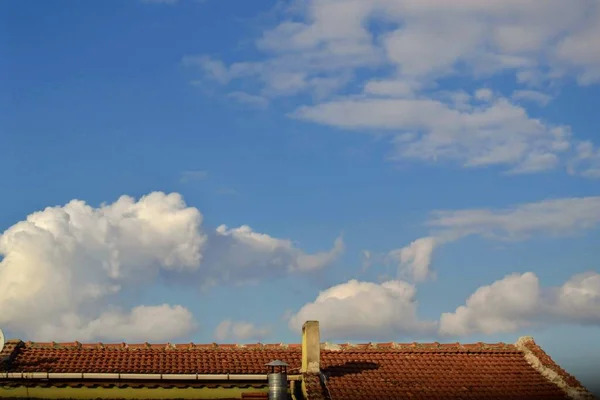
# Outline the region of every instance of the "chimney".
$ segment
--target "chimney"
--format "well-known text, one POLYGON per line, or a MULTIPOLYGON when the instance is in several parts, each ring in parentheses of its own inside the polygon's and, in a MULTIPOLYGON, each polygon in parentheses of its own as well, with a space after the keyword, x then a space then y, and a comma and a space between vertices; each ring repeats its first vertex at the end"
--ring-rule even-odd
POLYGON ((306 321, 302 328, 302 362, 301 373, 320 373, 320 340, 319 321, 306 321))

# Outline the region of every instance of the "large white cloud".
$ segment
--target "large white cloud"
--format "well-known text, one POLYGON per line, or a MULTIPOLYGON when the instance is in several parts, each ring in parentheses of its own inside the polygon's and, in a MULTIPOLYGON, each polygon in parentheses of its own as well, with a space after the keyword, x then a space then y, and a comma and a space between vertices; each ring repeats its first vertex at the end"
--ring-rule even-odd
POLYGON ((455 312, 442 314, 440 321, 440 334, 445 335, 466 335, 476 333, 492 334, 496 333, 513 332, 536 325, 548 323, 561 323, 600 324, 600 274, 591 272, 575 275, 561 286, 557 288, 542 288, 537 277, 532 271, 522 274, 512 274, 489 285, 480 287, 469 297, 464 305, 457 308, 455 312))
POLYGON ((319 320, 324 340, 404 340, 408 337, 438 336, 442 338, 475 334, 488 334, 523 332, 533 328, 561 324, 579 324, 600 325, 600 273, 588 272, 575 275, 559 287, 542 287, 535 273, 528 272, 521 274, 515 273, 478 289, 460 306, 453 312, 444 312, 438 321, 428 321, 420 318, 417 311, 416 289, 414 285, 398 280, 376 283, 353 280, 334 286, 319 293, 315 300, 306 304, 289 316, 289 328, 297 333, 306 320, 319 320))
POLYGON ((177 278, 198 285, 237 282, 292 272, 303 272, 319 269, 333 263, 344 247, 340 237, 331 251, 307 255, 289 241, 254 232, 247 226, 229 230, 222 226, 215 231, 203 231, 202 216, 198 209, 186 205, 180 194, 155 192, 136 200, 125 195, 113 203, 94 208, 76 199, 63 206, 51 207, 34 213, 5 231, 0 238, 0 325, 29 338, 53 339, 50 335, 86 340, 95 337, 116 338, 137 338, 148 326, 146 315, 157 321, 170 321, 171 328, 151 333, 156 340, 184 336, 197 325, 188 311, 180 306, 148 305, 127 310, 109 309, 116 296, 124 295, 131 286, 150 282, 162 276, 177 278), (99 326, 104 325, 114 327, 101 331, 99 326))
POLYGON ((128 311, 124 311, 116 307, 111 307, 107 310, 100 313, 97 317, 86 318, 74 312, 62 314, 56 317, 56 321, 40 320, 34 332, 41 340, 69 341, 75 339, 80 341, 103 340, 139 342, 158 342, 166 340, 183 339, 197 327, 193 314, 183 306, 171 306, 167 304, 155 306, 137 306, 128 311))
POLYGON ((293 331, 299 331, 306 320, 319 320, 323 336, 326 340, 339 339, 383 340, 404 335, 430 334, 434 332, 436 324, 430 321, 420 321, 417 316, 416 288, 407 282, 396 280, 388 281, 381 284, 352 280, 320 292, 315 301, 305 305, 296 313, 290 317, 289 326, 293 331))
MULTIPOLYGON (((552 98, 546 91, 549 82, 559 79, 571 79, 583 85, 600 82, 600 39, 600 2, 593 0, 504 1, 500 3, 463 0, 455 2, 407 0, 312 0, 304 2, 290 2, 277 26, 265 31, 256 41, 257 50, 265 56, 257 61, 240 61, 229 65, 205 55, 184 57, 186 64, 201 66, 206 78, 231 86, 241 79, 253 79, 260 88, 256 94, 262 97, 287 96, 308 92, 316 94, 317 104, 301 106, 290 115, 310 121, 345 128, 377 131, 388 130, 394 139, 393 158, 402 160, 449 161, 466 167, 498 165, 513 173, 531 173, 567 164, 572 173, 597 178, 600 156, 587 156, 577 149, 581 144, 560 121, 550 123, 534 119, 521 101, 526 99, 545 104, 552 98), (455 76, 472 79, 472 84, 499 73, 512 73, 518 89, 509 101, 509 92, 486 99, 470 96, 457 103, 462 92, 444 93, 438 86, 440 79, 455 76), (348 96, 349 85, 355 88, 362 86, 363 90, 348 96)), ((600 154, 596 146, 591 152, 600 154)))
POLYGON ((600 197, 583 197, 546 200, 538 202, 521 204, 503 209, 486 209, 440 210, 432 212, 426 224, 432 230, 430 235, 416 240, 404 247, 390 251, 385 261, 397 263, 400 276, 406 274, 416 281, 423 280, 432 275, 431 267, 434 250, 441 245, 471 235, 477 235, 491 239, 502 240, 525 240, 533 235, 556 236, 568 235, 595 228, 600 224, 600 197))

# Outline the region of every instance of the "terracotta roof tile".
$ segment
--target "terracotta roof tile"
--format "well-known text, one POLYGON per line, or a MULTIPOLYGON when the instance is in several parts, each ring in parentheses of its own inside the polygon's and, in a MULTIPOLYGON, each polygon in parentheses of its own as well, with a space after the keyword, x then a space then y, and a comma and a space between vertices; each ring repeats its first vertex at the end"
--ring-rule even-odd
POLYGON ((273 346, 254 346, 240 347, 236 345, 219 346, 215 344, 203 345, 180 345, 170 349, 165 345, 152 346, 145 344, 120 344, 84 345, 77 347, 57 346, 51 343, 27 343, 20 350, 10 366, 10 370, 16 372, 84 372, 107 373, 215 374, 225 373, 238 374, 262 374, 267 372, 265 364, 277 358, 288 363, 291 369, 300 367, 300 348, 286 348, 279 345, 273 346))
POLYGON ((562 399, 566 398, 565 393, 542 376, 526 362, 521 352, 511 345, 495 345, 487 347, 480 344, 463 348, 426 344, 413 347, 400 346, 395 350, 384 351, 357 349, 339 352, 322 351, 322 371, 327 378, 326 385, 332 398, 357 399, 396 399, 401 392, 405 397, 445 398, 500 398, 510 393, 512 398, 527 398, 562 399))
MULTIPOLYGON (((446 398, 479 399, 518 398, 567 399, 567 393, 533 366, 525 353, 530 350, 544 367, 556 372, 569 387, 585 390, 576 379, 563 370, 531 339, 516 345, 501 343, 488 344, 430 343, 371 343, 356 345, 336 345, 322 344, 321 349, 321 374, 305 374, 302 379, 310 400, 343 400, 417 398, 428 399, 446 398)), ((276 359, 289 363, 288 373, 297 374, 301 365, 301 345, 263 344, 238 345, 196 344, 80 344, 76 342, 64 343, 24 343, 8 342, 5 351, 15 355, 9 365, 10 372, 86 372, 109 373, 202 374, 265 374, 268 369, 265 364, 276 359)), ((62 382, 67 385, 110 385, 207 386, 210 382, 133 382, 84 382, 62 382)), ((241 386, 235 383, 223 382, 220 387, 228 385, 241 386)), ((52 385, 58 382, 47 382, 52 385)))

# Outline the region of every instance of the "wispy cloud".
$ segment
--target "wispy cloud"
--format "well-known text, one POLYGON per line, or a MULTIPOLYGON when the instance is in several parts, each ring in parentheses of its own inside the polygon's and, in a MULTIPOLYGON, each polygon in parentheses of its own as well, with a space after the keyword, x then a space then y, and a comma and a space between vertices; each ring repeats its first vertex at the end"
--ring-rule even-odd
POLYGON ((221 187, 216 190, 216 194, 226 196, 239 196, 240 194, 239 192, 232 188, 225 187, 221 187))
POLYGON ((206 179, 208 176, 208 172, 204 170, 187 170, 189 171, 184 171, 181 173, 180 180, 181 183, 187 183, 195 181, 200 181, 206 179))
POLYGON ((255 93, 243 93, 263 99, 312 93, 313 104, 300 105, 288 115, 305 121, 359 131, 388 131, 392 152, 389 160, 455 163, 466 168, 498 166, 510 174, 533 173, 568 166, 572 174, 596 178, 596 165, 589 158, 583 163, 575 150, 581 143, 566 125, 541 120, 530 115, 526 106, 532 102, 545 106, 552 98, 535 87, 561 79, 575 79, 581 86, 600 82, 600 25, 594 22, 600 17, 600 3, 583 0, 566 3, 559 0, 545 1, 542 5, 512 0, 500 7, 496 4, 462 1, 451 7, 439 0, 418 3, 412 0, 324 1, 295 2, 281 15, 283 20, 257 37, 255 43, 264 58, 227 64, 208 55, 184 56, 184 64, 199 67, 205 79, 227 86, 227 92, 236 87, 258 87, 255 93), (508 98, 488 88, 466 95, 462 92, 446 93, 438 87, 440 79, 457 75, 477 81, 498 74, 512 74, 518 89, 508 98))
POLYGON ((179 0, 139 0, 143 3, 165 4, 172 5, 178 3, 179 0))
POLYGON ((269 104, 269 100, 266 98, 261 96, 253 95, 243 92, 234 92, 227 94, 230 98, 234 99, 240 103, 248 105, 253 107, 260 108, 267 108, 269 104))
POLYGON ((216 328, 214 334, 215 339, 221 342, 230 341, 242 341, 253 340, 260 341, 266 338, 272 331, 266 327, 259 327, 249 322, 241 321, 223 320, 216 328))
POLYGON ((546 200, 538 202, 521 204, 504 209, 439 210, 432 212, 426 224, 431 230, 430 235, 418 239, 404 247, 390 251, 385 259, 398 265, 399 276, 412 278, 417 281, 424 280, 432 275, 431 266, 435 249, 444 244, 458 240, 467 236, 475 235, 495 240, 512 241, 525 240, 533 236, 565 236, 595 228, 600 225, 600 197, 581 197, 546 200))
POLYGON ((519 100, 532 102, 537 104, 541 106, 545 106, 550 103, 553 99, 553 97, 547 94, 538 91, 532 90, 518 90, 512 93, 512 99, 519 101, 519 100))
POLYGON ((312 106, 301 107, 291 115, 296 118, 349 129, 378 132, 389 131, 393 148, 390 158, 394 160, 453 161, 470 168, 494 165, 507 166, 511 171, 525 173, 550 169, 558 165, 560 157, 569 149, 570 131, 568 127, 548 125, 528 117, 526 111, 505 98, 479 97, 468 97, 469 103, 463 103, 458 107, 439 100, 415 98, 401 99, 364 98, 336 100, 312 106), (396 135, 396 131, 409 131, 412 135, 396 135))

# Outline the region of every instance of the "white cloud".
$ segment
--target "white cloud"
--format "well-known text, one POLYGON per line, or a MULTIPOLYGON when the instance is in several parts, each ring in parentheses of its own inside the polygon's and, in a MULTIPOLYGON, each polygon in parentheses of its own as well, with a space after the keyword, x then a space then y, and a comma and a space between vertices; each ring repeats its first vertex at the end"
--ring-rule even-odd
POLYGON ((483 88, 476 90, 474 95, 477 100, 488 101, 492 100, 494 96, 494 95, 493 91, 488 88, 483 88))
POLYGON ((307 254, 295 247, 291 240, 276 238, 266 234, 256 232, 246 225, 231 229, 224 225, 220 225, 208 241, 213 251, 207 254, 207 268, 211 269, 214 274, 219 274, 223 280, 229 280, 231 275, 234 271, 236 280, 251 280, 257 276, 263 276, 267 273, 306 272, 320 269, 334 262, 342 253, 344 249, 344 244, 341 237, 336 239, 333 246, 330 250, 313 254, 307 254), (223 265, 231 266, 226 270, 221 269, 223 265))
POLYGON ((41 340, 47 340, 51 338, 56 341, 69 341, 75 338, 81 341, 90 341, 95 339, 115 341, 146 342, 158 342, 166 340, 183 339, 198 327, 191 312, 182 306, 172 306, 164 304, 159 306, 138 306, 127 312, 117 309, 112 309, 103 312, 96 318, 88 321, 75 313, 70 313, 59 316, 56 321, 42 322, 36 332, 36 336, 41 340))
POLYGON ((373 259, 373 254, 371 251, 367 250, 363 250, 361 253, 361 272, 365 272, 369 269, 371 268, 373 259))
POLYGON ((572 278, 556 290, 552 292, 554 311, 567 321, 589 324, 600 324, 600 274, 596 272, 588 272, 573 276, 572 278))
POLYGON ((190 331, 194 323, 188 311, 178 306, 141 306, 130 311, 116 310, 104 313, 117 295, 121 295, 134 286, 149 283, 163 276, 198 285, 255 280, 292 272, 302 272, 322 268, 334 262, 343 249, 343 242, 339 238, 330 251, 308 255, 289 241, 254 232, 247 226, 229 230, 223 227, 207 234, 201 227, 203 216, 197 208, 187 206, 180 195, 155 192, 136 200, 125 195, 113 203, 94 208, 76 199, 63 206, 51 207, 28 216, 26 220, 13 225, 0 236, 0 317, 0 325, 29 337, 39 338, 47 333, 85 339, 102 334, 97 326, 102 322, 120 324, 128 329, 111 329, 113 335, 137 337, 139 330, 147 326, 140 315, 156 315, 156 320, 170 319, 171 328, 163 330, 164 339, 190 331))
POLYGON ((566 198, 546 200, 538 202, 521 204, 505 209, 484 209, 446 210, 434 211, 426 224, 435 229, 445 231, 445 235, 451 232, 455 235, 467 235, 476 234, 488 237, 507 239, 515 239, 526 238, 533 234, 556 235, 572 234, 582 230, 595 228, 600 222, 600 196, 592 197, 566 198))
POLYGON ((443 313, 440 320, 440 333, 444 334, 465 335, 477 332, 488 334, 507 332, 512 332, 522 327, 529 327, 533 322, 531 318, 539 306, 539 283, 536 274, 529 273, 510 275, 501 280, 496 281, 492 285, 480 287, 476 292, 467 299, 465 306, 461 306, 453 313, 443 313))
POLYGON ((414 82, 405 80, 396 80, 389 79, 385 80, 372 80, 365 83, 363 90, 365 94, 380 96, 399 97, 409 97, 413 96, 418 88, 418 84, 414 82))
POLYGON ((585 176, 593 178, 600 178, 600 148, 589 141, 578 142, 576 148, 576 152, 574 156, 570 161, 569 166, 569 172, 573 174, 579 173, 585 176))
MULTIPOLYGON (((24 333, 31 337, 39 337, 44 331, 43 325, 51 325, 66 315, 79 315, 82 321, 68 316, 69 325, 64 327, 64 334, 82 334, 86 337, 88 332, 99 333, 93 329, 94 312, 102 308, 104 299, 120 291, 122 286, 153 278, 160 268, 176 271, 198 269, 202 260, 202 253, 207 237, 199 231, 202 216, 197 209, 186 207, 180 195, 174 194, 153 193, 137 201, 125 195, 112 204, 93 208, 81 201, 74 200, 62 207, 52 207, 29 215, 26 220, 15 224, 0 236, 0 252, 4 257, 0 265, 0 324, 24 333)), ((173 312, 172 317, 183 316, 181 312, 173 312)), ((176 309, 160 309, 165 313, 176 309)), ((135 318, 135 309, 130 316, 135 318)), ((174 326, 180 322, 173 320, 174 326)), ((186 317, 182 324, 187 325, 186 317)))
POLYGON ((565 63, 569 67, 577 70, 577 78, 580 84, 586 85, 600 82, 600 22, 600 6, 597 1, 588 1, 587 3, 591 6, 588 13, 584 17, 580 26, 561 39, 554 51, 554 56, 561 62, 565 63))
POLYGON ((229 341, 241 341, 254 340, 261 341, 270 334, 270 328, 260 328, 251 323, 241 321, 223 320, 216 328, 214 334, 215 339, 220 342, 229 341))
POLYGON ((328 265, 335 261, 343 252, 345 250, 345 246, 341 236, 334 241, 334 247, 328 251, 319 252, 314 254, 300 254, 297 259, 295 264, 292 265, 290 269, 300 271, 310 271, 320 269, 325 265, 328 265))
POLYGON ((433 252, 438 243, 436 237, 424 237, 414 241, 404 248, 391 251, 388 255, 388 257, 399 264, 398 276, 405 274, 409 275, 414 281, 422 281, 429 277, 432 273, 430 268, 433 252))
POLYGON ((388 253, 388 259, 399 263, 399 277, 407 272, 416 282, 432 275, 431 266, 434 249, 442 244, 454 241, 466 236, 475 235, 498 240, 524 240, 533 235, 563 236, 594 228, 600 225, 600 197, 582 197, 557 199, 521 204, 505 209, 488 209, 442 210, 432 212, 426 224, 432 229, 430 236, 421 238, 402 248, 393 250, 388 253))
POLYGON ((511 274, 489 285, 480 287, 467 300, 464 306, 458 307, 455 312, 442 314, 440 321, 440 335, 466 335, 476 333, 490 334, 512 332, 537 325, 548 323, 565 323, 600 324, 600 274, 593 272, 576 275, 558 288, 542 288, 536 275, 531 272, 521 274, 511 274))
POLYGON ((410 136, 396 135, 393 141, 394 149, 392 159, 414 159, 432 162, 444 160, 457 162, 466 167, 497 165, 509 167, 511 171, 524 173, 550 169, 558 165, 558 160, 569 147, 570 133, 568 127, 552 126, 527 116, 526 110, 504 98, 492 99, 492 94, 487 88, 476 92, 476 98, 488 102, 484 104, 462 103, 458 107, 438 100, 422 98, 388 99, 374 98, 337 100, 313 106, 303 106, 293 113, 294 117, 324 124, 352 129, 375 130, 379 132, 386 130, 393 134, 399 131, 414 133, 410 136))
POLYGON ((352 280, 346 283, 335 286, 319 293, 315 301, 305 305, 296 313, 290 317, 289 328, 295 331, 299 331, 303 323, 308 320, 319 320, 323 337, 328 340, 335 339, 359 339, 382 340, 400 335, 423 334, 432 333, 436 326, 435 322, 420 321, 416 314, 417 303, 415 299, 416 291, 414 286, 403 281, 395 280, 384 282, 380 284, 352 280))
MULTIPOLYGON (((207 76, 208 78, 213 79, 223 84, 229 83, 232 78, 229 69, 222 61, 213 59, 207 56, 187 56, 182 59, 184 65, 189 66, 196 66, 201 68, 207 76)), ((194 81, 196 85, 202 81, 194 81)))
POLYGON ((353 280, 332 287, 321 292, 314 301, 306 304, 297 312, 289 315, 289 328, 297 332, 306 320, 319 320, 324 340, 396 340, 400 337, 411 337, 427 335, 452 336, 462 336, 480 333, 488 335, 513 332, 553 324, 600 324, 600 273, 588 272, 575 275, 559 287, 542 287, 537 276, 531 272, 508 275, 490 285, 480 287, 460 306, 453 312, 442 313, 439 321, 421 320, 417 315, 416 286, 400 280, 387 281, 380 284, 353 280))
MULTIPOLYGON (((264 57, 258 61, 227 64, 206 56, 184 57, 184 62, 199 65, 208 77, 224 84, 234 84, 237 79, 251 79, 260 86, 260 97, 291 96, 307 92, 316 93, 317 104, 300 107, 290 115, 313 122, 351 129, 387 129, 396 137, 394 159, 456 162, 466 167, 502 165, 511 173, 530 173, 548 170, 567 163, 577 142, 570 137, 569 127, 542 121, 530 116, 526 109, 488 89, 479 90, 462 105, 440 100, 441 91, 435 92, 439 79, 457 75, 479 79, 502 73, 514 73, 516 84, 525 86, 514 93, 513 101, 529 100, 544 105, 550 100, 543 93, 531 91, 525 85, 542 84, 557 79, 574 78, 581 84, 600 83, 600 51, 592 51, 600 46, 600 3, 592 0, 550 0, 542 2, 512 0, 498 4, 468 0, 453 2, 452 7, 442 1, 393 0, 313 0, 294 4, 279 24, 263 33, 255 44, 264 57), (363 88, 362 93, 347 94, 349 85, 363 88), (411 141, 399 140, 407 132, 415 136, 411 141)), ((583 176, 594 177, 598 174, 582 171, 583 176)), ((580 174, 576 163, 572 163, 574 173, 580 174)))

